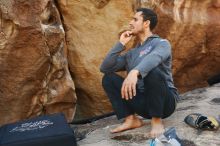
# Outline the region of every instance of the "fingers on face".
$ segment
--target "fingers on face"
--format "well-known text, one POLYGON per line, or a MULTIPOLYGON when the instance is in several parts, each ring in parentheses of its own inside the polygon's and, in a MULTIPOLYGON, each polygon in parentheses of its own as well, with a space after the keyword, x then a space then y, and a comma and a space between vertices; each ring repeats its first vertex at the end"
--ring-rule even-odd
POLYGON ((132 32, 130 31, 126 31, 124 34, 125 37, 132 37, 132 34, 131 36, 132 32))

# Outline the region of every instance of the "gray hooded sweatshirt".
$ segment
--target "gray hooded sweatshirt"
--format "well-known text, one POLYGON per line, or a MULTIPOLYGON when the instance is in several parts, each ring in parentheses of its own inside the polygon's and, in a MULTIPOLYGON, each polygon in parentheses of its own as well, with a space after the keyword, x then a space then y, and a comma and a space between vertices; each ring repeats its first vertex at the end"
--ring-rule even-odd
POLYGON ((157 67, 164 76, 169 87, 172 88, 176 89, 174 86, 173 82, 171 66, 172 66, 171 46, 168 40, 160 38, 158 35, 152 35, 145 41, 144 41, 142 45, 138 45, 134 48, 130 50, 126 53, 121 55, 121 53, 124 49, 124 46, 119 42, 117 42, 107 55, 102 64, 101 63, 100 71, 104 73, 110 73, 125 70, 129 73, 132 69, 138 70, 142 78, 138 78, 137 87, 139 89, 143 91, 144 87, 144 85, 143 78, 146 77, 151 70, 157 67))

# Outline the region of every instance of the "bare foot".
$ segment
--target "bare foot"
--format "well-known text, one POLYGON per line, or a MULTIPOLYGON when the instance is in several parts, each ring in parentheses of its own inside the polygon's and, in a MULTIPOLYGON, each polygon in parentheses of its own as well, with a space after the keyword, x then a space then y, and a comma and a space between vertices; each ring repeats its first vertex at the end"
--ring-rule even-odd
POLYGON ((125 122, 121 125, 114 129, 109 132, 113 133, 116 133, 132 129, 140 127, 144 125, 144 122, 140 119, 134 115, 131 115, 125 118, 125 122))
POLYGON ((164 130, 164 126, 161 119, 159 118, 155 118, 153 117, 151 121, 151 124, 152 128, 150 134, 151 137, 154 138, 159 136, 164 133, 165 129, 164 130))

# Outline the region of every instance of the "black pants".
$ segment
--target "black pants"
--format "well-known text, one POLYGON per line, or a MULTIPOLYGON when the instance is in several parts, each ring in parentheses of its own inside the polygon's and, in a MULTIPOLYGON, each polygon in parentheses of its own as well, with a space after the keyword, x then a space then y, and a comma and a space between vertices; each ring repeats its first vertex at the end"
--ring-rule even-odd
POLYGON ((118 118, 119 119, 124 118, 135 113, 145 118, 150 119, 153 117, 164 118, 168 117, 169 116, 174 112, 176 105, 176 101, 175 97, 179 96, 175 89, 173 89, 169 88, 166 82, 164 77, 158 69, 156 68, 151 71, 144 79, 144 92, 141 92, 137 89, 136 97, 135 95, 132 99, 126 100, 127 99, 122 99, 121 94, 121 89, 124 78, 114 73, 109 73, 104 75, 102 82, 103 87, 109 98, 113 108, 118 118))

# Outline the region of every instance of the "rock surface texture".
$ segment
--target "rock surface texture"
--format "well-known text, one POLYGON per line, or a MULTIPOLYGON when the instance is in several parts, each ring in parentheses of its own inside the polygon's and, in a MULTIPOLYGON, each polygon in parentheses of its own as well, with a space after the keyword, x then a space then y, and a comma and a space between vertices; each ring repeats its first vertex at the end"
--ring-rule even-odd
POLYGON ((154 32, 165 38, 171 42, 173 49, 173 71, 175 83, 179 90, 183 92, 207 85, 206 80, 213 75, 220 73, 220 36, 220 0, 121 0, 37 0, 33 1, 29 0, 1 0, 0 3, 0 109, 0 115, 5 118, 0 118, 0 124, 11 122, 47 113, 64 112, 67 117, 68 121, 72 121, 75 111, 77 94, 78 100, 76 117, 83 118, 101 114, 112 111, 111 106, 101 86, 102 75, 99 71, 99 67, 101 63, 108 51, 118 39, 118 33, 128 27, 128 23, 136 8, 141 7, 146 7, 154 9, 158 13, 159 23, 154 32), (73 79, 76 85, 76 95, 75 90, 73 79))
POLYGON ((118 33, 122 30, 126 28, 129 21, 134 12, 137 7, 146 7, 154 9, 158 13, 159 23, 154 32, 165 38, 166 38, 171 42, 173 49, 173 71, 175 83, 181 93, 187 91, 200 87, 203 87, 207 85, 206 80, 213 75, 220 73, 220 50, 220 0, 133 0, 74 0, 59 0, 58 3, 63 19, 64 26, 66 33, 66 38, 68 50, 68 59, 70 66, 70 71, 76 85, 76 89, 78 100, 78 104, 77 113, 82 117, 89 117, 93 115, 98 115, 110 111, 111 107, 101 86, 101 82, 102 76, 99 72, 99 67, 105 55, 118 39, 118 33))
POLYGON ((131 3, 133 1, 119 0, 121 1, 97 0, 89 0, 79 1, 75 0, 69 1, 64 1, 60 0, 59 4, 63 18, 64 26, 66 33, 66 38, 68 50, 68 59, 70 67, 71 74, 75 83, 76 87, 76 93, 78 98, 77 103, 77 115, 87 117, 89 117, 111 111, 111 107, 102 89, 101 84, 102 75, 99 70, 100 64, 107 52, 118 38, 118 33, 122 27, 126 25, 129 20, 128 14, 132 14, 131 3))
POLYGON ((74 83, 73 82, 68 69, 67 57, 67 51, 64 30, 60 19, 60 15, 57 8, 52 0, 4 0, 0 0, 0 7, 0 64, 0 125, 17 121, 22 119, 26 119, 34 116, 58 112, 63 112, 68 120, 69 122, 73 119, 75 112, 75 107, 76 99, 74 83))
MULTIPOLYGON (((164 120, 165 127, 175 127, 178 135, 182 140, 183 146, 205 146, 209 145, 214 146, 220 146, 220 138, 219 136, 220 132, 220 128, 216 131, 206 131, 198 132, 197 129, 192 128, 183 122, 184 118, 189 114, 194 113, 199 113, 208 116, 220 117, 220 112, 219 114, 220 106, 220 84, 216 84, 215 86, 204 88, 197 89, 189 92, 187 92, 181 95, 182 99, 177 105, 175 113, 168 118, 164 120)), ((81 137, 85 136, 83 140, 78 141, 79 146, 149 146, 150 140, 145 134, 150 131, 150 120, 144 120, 148 125, 136 129, 123 132, 116 134, 110 134, 110 130, 116 126, 118 126, 118 122, 115 116, 114 116, 99 120, 89 124, 83 125, 71 125, 74 127, 77 137, 81 137)))

